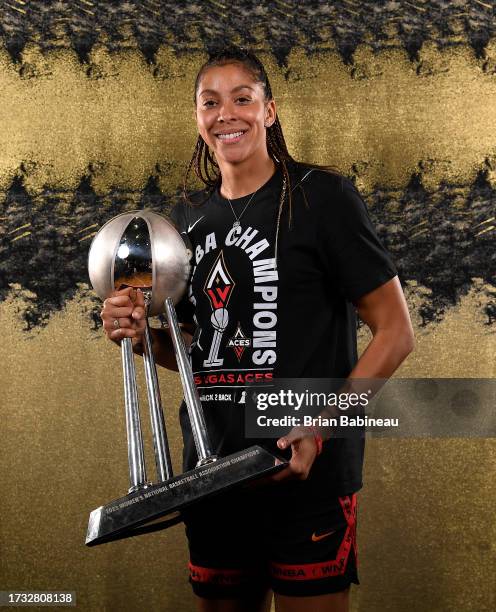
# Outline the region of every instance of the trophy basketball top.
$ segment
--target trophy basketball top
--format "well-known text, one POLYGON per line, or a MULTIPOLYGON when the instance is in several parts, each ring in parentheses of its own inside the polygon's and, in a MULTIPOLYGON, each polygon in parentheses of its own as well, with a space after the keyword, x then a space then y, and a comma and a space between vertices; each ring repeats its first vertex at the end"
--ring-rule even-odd
POLYGON ((88 269, 90 280, 94 290, 101 299, 106 299, 116 290, 131 286, 150 293, 148 313, 152 317, 165 311, 164 303, 167 296, 177 303, 185 292, 190 269, 189 261, 191 254, 174 225, 162 215, 146 210, 134 210, 116 216, 103 225, 93 239, 88 256, 88 269))

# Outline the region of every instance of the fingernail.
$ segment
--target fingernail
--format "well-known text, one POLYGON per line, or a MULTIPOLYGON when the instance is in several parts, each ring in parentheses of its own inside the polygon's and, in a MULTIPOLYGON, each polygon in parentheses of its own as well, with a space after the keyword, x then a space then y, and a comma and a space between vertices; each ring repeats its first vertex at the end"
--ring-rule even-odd
POLYGON ((285 448, 286 444, 286 441, 284 440, 279 440, 277 444, 278 444, 278 447, 282 449, 285 448))

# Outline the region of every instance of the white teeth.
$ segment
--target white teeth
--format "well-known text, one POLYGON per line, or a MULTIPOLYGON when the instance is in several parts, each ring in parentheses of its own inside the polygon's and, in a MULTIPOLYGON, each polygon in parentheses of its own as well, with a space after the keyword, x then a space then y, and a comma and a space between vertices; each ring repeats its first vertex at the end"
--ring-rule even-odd
POLYGON ((217 137, 221 139, 233 139, 243 134, 243 132, 235 132, 237 133, 227 134, 218 134, 217 137))

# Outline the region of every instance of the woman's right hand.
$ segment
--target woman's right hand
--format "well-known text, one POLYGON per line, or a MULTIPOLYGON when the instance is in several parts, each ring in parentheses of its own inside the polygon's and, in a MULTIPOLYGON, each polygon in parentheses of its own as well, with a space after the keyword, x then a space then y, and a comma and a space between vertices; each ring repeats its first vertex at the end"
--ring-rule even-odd
POLYGON ((115 292, 103 302, 103 308, 100 315, 103 322, 104 331, 108 338, 117 343, 126 337, 130 337, 134 346, 142 345, 143 340, 143 336, 146 323, 144 295, 140 290, 136 290, 131 287, 126 288, 115 292))

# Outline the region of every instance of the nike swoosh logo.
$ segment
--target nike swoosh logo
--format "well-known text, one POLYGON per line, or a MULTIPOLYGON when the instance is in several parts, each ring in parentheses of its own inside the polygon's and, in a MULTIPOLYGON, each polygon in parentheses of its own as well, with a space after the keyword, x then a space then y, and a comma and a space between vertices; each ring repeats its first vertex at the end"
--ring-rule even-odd
POLYGON ((337 530, 334 530, 320 535, 316 535, 315 532, 312 534, 311 538, 313 542, 316 542, 321 540, 329 536, 335 532, 337 530))
POLYGON ((197 223, 203 219, 205 217, 203 216, 198 219, 191 225, 188 226, 188 230, 187 231, 183 231, 180 233, 190 233, 197 223))

